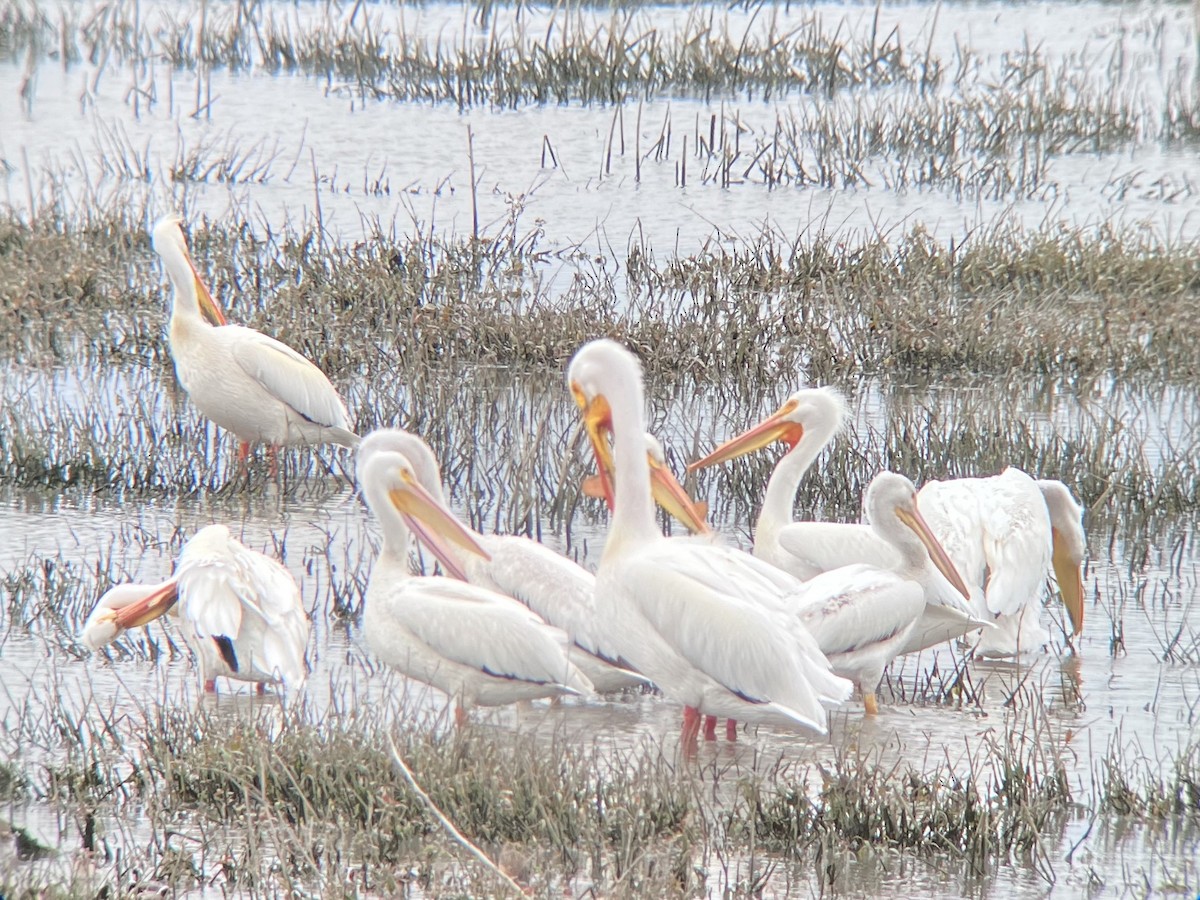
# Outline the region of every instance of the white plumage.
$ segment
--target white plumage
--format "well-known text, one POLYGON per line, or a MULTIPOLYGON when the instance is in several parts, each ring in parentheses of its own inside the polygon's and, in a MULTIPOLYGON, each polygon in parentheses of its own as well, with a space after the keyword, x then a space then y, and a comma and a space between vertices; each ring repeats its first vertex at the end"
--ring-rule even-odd
MULTIPOLYGON (((527 537, 511 535, 484 535, 465 525, 462 526, 488 555, 490 559, 447 542, 431 547, 439 558, 447 559, 467 582, 518 600, 549 624, 564 630, 574 645, 569 649, 572 662, 588 677, 596 691, 609 692, 649 683, 648 679, 617 663, 614 655, 606 651, 599 638, 594 609, 595 577, 581 566, 527 537)), ((446 507, 438 463, 430 447, 417 435, 397 429, 380 429, 369 435, 357 449, 360 461, 381 450, 392 450, 405 456, 413 467, 419 484, 442 506, 446 507)), ((434 541, 433 536, 422 530, 417 535, 434 541)))
POLYGON ((1082 564, 1086 550, 1081 508, 1061 481, 1037 480, 1011 466, 997 476, 929 482, 920 489, 919 501, 927 518, 972 590, 972 607, 977 616, 994 625, 980 634, 974 652, 984 656, 1010 656, 1040 648, 1050 637, 1040 621, 1042 590, 1049 568, 1053 567, 1075 635, 1082 630, 1083 617, 1082 564))
POLYGON ((215 690, 215 678, 221 676, 261 684, 280 682, 290 688, 300 687, 307 675, 305 651, 312 628, 296 584, 289 572, 274 560, 240 544, 223 525, 210 525, 197 532, 182 548, 173 577, 158 585, 118 585, 104 595, 86 620, 80 633, 84 643, 94 649, 114 639, 125 628, 143 624, 171 610, 184 640, 193 652, 206 690, 215 690))
POLYGON ((926 612, 927 597, 938 595, 933 582, 940 577, 952 586, 949 596, 933 605, 966 619, 970 617, 966 601, 968 591, 918 510, 916 489, 908 479, 895 473, 883 472, 870 483, 865 501, 875 536, 891 549, 897 562, 848 565, 825 572, 806 582, 797 606, 799 617, 815 638, 837 674, 859 684, 868 714, 877 712, 874 691, 888 662, 903 652, 926 612))
POLYGON ((706 543, 664 537, 655 525, 645 447, 640 367, 631 353, 610 340, 598 340, 581 347, 570 364, 567 383, 582 411, 603 481, 613 478, 614 513, 597 577, 596 605, 605 640, 668 695, 687 706, 683 736, 685 747, 694 741, 699 724, 697 712, 740 719, 801 725, 824 733, 827 719, 821 702, 839 702, 849 696, 850 684, 832 674, 812 635, 782 609, 786 595, 800 590, 796 580, 740 551, 706 543), (614 472, 610 453, 622 462, 614 472), (612 432, 613 446, 609 448, 606 432, 612 432))
POLYGON ((202 414, 241 440, 243 457, 249 443, 265 443, 273 447, 290 444, 332 442, 352 447, 359 442, 351 427, 347 409, 327 377, 313 363, 283 343, 250 328, 228 324, 199 277, 187 249, 179 219, 170 216, 160 220, 153 228, 153 241, 175 290, 169 329, 169 344, 179 381, 202 414))
MULTIPOLYGON (((928 584, 926 610, 901 652, 914 652, 977 630, 985 623, 977 652, 987 655, 1005 655, 1042 646, 1049 634, 1038 623, 1042 585, 1051 561, 1076 634, 1081 629, 1083 616, 1081 570, 1084 551, 1081 509, 1061 481, 1035 481, 1019 470, 1011 468, 992 478, 930 482, 918 494, 918 505, 930 527, 971 591, 970 615, 963 615, 946 581, 936 577, 928 584)), ((780 439, 790 447, 773 471, 756 527, 754 553, 805 580, 839 567, 859 563, 892 567, 900 561, 895 551, 866 524, 791 521, 791 511, 799 483, 815 459, 841 427, 845 402, 831 389, 806 389, 795 392, 777 412, 752 429, 722 444, 692 468, 728 460, 780 439)))
POLYGON ((417 518, 435 535, 435 545, 451 541, 480 554, 487 555, 448 510, 422 488, 408 457, 393 450, 377 449, 358 457, 358 478, 363 495, 383 529, 383 547, 369 579, 362 626, 369 647, 378 657, 408 676, 432 685, 457 700, 456 718, 460 725, 473 705, 495 705, 565 694, 587 694, 593 687, 568 657, 566 635, 508 596, 443 576, 412 576, 409 571, 410 531, 405 519, 417 518))

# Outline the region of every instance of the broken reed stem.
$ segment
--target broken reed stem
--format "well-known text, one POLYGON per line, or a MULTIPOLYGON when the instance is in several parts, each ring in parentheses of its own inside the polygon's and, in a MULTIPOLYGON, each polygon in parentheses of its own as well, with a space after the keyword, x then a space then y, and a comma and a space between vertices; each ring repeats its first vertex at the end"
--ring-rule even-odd
POLYGON ((452 839, 464 848, 509 888, 523 897, 526 892, 518 883, 509 876, 478 847, 459 831, 451 821, 436 805, 418 784, 413 774, 403 759, 391 735, 388 735, 387 741, 390 755, 397 768, 414 793, 434 816, 452 839))

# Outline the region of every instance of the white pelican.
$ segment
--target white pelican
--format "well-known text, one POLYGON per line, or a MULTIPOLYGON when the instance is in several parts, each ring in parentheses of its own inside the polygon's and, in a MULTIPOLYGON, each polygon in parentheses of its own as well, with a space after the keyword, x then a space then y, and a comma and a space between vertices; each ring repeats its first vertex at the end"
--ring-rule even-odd
MULTIPOLYGON (((1083 627, 1082 563, 1085 551, 1080 508, 1061 481, 1034 481, 1018 469, 990 479, 961 479, 927 484, 918 494, 918 503, 929 525, 972 592, 971 616, 963 617, 945 583, 935 578, 923 621, 914 630, 903 652, 913 652, 973 631, 988 622, 997 627, 984 630, 980 652, 994 655, 1039 647, 1049 636, 1037 623, 1037 610, 1020 615, 1026 631, 1017 641, 1018 625, 1004 617, 1040 599, 1041 583, 1052 563, 1076 635, 1083 627), (1024 584, 1015 592, 1009 588, 1024 576, 1024 584)), ((773 471, 756 528, 754 553, 803 579, 855 562, 896 566, 900 557, 866 524, 790 521, 791 509, 800 480, 821 450, 839 430, 845 408, 840 394, 829 389, 807 389, 794 392, 776 413, 748 431, 728 441, 689 468, 696 468, 731 459, 780 439, 791 447, 773 471)))
POLYGON ((1010 466, 997 476, 927 482, 920 491, 919 501, 928 521, 972 589, 972 603, 976 615, 996 626, 981 633, 974 652, 982 656, 1011 656, 1040 648, 1051 636, 1040 622, 1042 587, 1052 566, 1075 637, 1082 631, 1084 615, 1082 565, 1086 552, 1081 508, 1065 484, 1056 480, 1035 480, 1019 469, 1010 466))
POLYGON ((353 448, 359 440, 351 428, 347 409, 329 380, 313 363, 283 343, 250 328, 227 324, 224 315, 199 277, 189 254, 178 217, 166 216, 153 226, 153 243, 173 284, 174 296, 169 328, 169 345, 179 381, 200 412, 240 440, 239 457, 245 462, 251 443, 268 443, 273 465, 275 450, 282 445, 332 442, 353 448))
POLYGON ((568 367, 567 384, 580 409, 598 461, 601 481, 609 482, 613 452, 621 462, 605 489, 615 497, 611 527, 597 574, 596 606, 607 642, 669 696, 686 705, 682 737, 685 753, 694 745, 702 713, 739 719, 799 725, 824 733, 827 719, 821 701, 840 702, 849 696, 851 684, 834 676, 810 633, 781 609, 785 596, 801 589, 796 581, 779 570, 735 549, 687 539, 664 537, 656 526, 644 440, 643 395, 640 367, 633 354, 611 340, 596 340, 579 349, 568 367), (612 432, 612 450, 604 431, 612 432))
POLYGON ((205 691, 213 692, 217 676, 257 683, 260 689, 267 683, 281 682, 288 688, 300 687, 306 676, 305 652, 312 626, 303 606, 299 590, 290 573, 275 560, 241 545, 224 525, 210 525, 197 532, 182 548, 173 577, 157 585, 119 584, 102 596, 82 627, 81 640, 93 650, 114 639, 125 629, 142 625, 172 610, 183 638, 195 654, 205 691))
MULTIPOLYGON (((407 522, 439 559, 450 559, 465 581, 518 600, 551 625, 563 630, 573 642, 569 657, 599 692, 611 692, 649 683, 648 679, 616 662, 616 657, 603 648, 594 620, 595 577, 584 568, 530 538, 513 535, 483 535, 463 523, 462 527, 487 554, 486 558, 450 542, 438 541, 429 524, 409 516, 407 522)), ((403 454, 412 466, 419 484, 433 497, 439 507, 446 508, 438 462, 428 444, 417 435, 398 429, 380 429, 367 436, 357 450, 360 461, 383 449, 403 454)))
MULTIPOLYGON (((495 705, 560 695, 591 693, 592 685, 569 659, 565 632, 549 625, 515 599, 453 578, 409 574, 410 529, 407 523, 415 519, 433 538, 429 546, 436 551, 450 541, 484 557, 488 555, 457 519, 420 485, 414 466, 405 455, 389 449, 375 449, 357 458, 357 473, 361 491, 383 530, 383 545, 368 582, 362 628, 371 651, 405 675, 438 688, 456 701, 456 723, 466 724, 468 710, 475 705, 495 705)), ((457 568, 451 559, 441 559, 450 572, 457 568)))
POLYGON ((864 501, 876 536, 892 548, 898 562, 887 567, 880 563, 850 565, 830 570, 806 582, 804 593, 798 598, 797 613, 827 657, 835 673, 859 685, 867 714, 877 713, 875 690, 888 663, 905 649, 914 630, 925 614, 928 597, 937 594, 934 584, 939 572, 961 596, 946 604, 963 619, 969 619, 969 591, 918 509, 916 489, 908 478, 892 472, 882 472, 872 480, 864 501))
MULTIPOLYGON (((821 451, 841 429, 845 413, 845 401, 841 394, 832 388, 811 388, 795 391, 775 413, 742 434, 725 442, 706 457, 688 466, 692 470, 726 461, 780 441, 790 447, 771 474, 755 527, 753 553, 803 581, 848 563, 870 561, 877 558, 879 539, 870 529, 823 522, 795 522, 792 517, 795 497, 801 481, 821 451), (852 544, 861 539, 866 549, 856 551, 852 544)), ((900 560, 889 559, 889 566, 900 560)))

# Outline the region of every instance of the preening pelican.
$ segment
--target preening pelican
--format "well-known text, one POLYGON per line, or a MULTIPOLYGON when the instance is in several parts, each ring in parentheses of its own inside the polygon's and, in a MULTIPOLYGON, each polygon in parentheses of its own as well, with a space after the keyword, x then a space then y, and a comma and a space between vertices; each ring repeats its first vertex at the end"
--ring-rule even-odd
POLYGON ((274 450, 281 445, 333 442, 352 448, 359 440, 350 426, 348 411, 329 380, 312 362, 281 342, 243 326, 226 324, 225 317, 198 275, 187 249, 179 218, 170 216, 160 219, 153 228, 153 243, 173 284, 174 296, 169 328, 169 345, 179 381, 200 412, 240 440, 239 457, 245 461, 251 443, 268 443, 274 460, 274 450))
POLYGON ((830 570, 806 582, 804 593, 798 598, 797 613, 831 663, 834 673, 854 681, 861 689, 867 714, 877 713, 875 690, 888 663, 902 652, 925 612, 927 597, 936 593, 933 583, 939 572, 959 594, 951 608, 965 619, 970 616, 966 601, 970 593, 918 509, 916 488, 906 477, 892 472, 882 472, 871 481, 865 501, 875 535, 892 548, 899 561, 894 565, 856 564, 830 570))
POLYGON ((601 479, 614 497, 614 514, 597 576, 596 605, 605 637, 614 649, 686 709, 682 737, 685 750, 694 745, 702 713, 752 721, 799 725, 824 733, 827 718, 821 701, 840 702, 850 695, 850 683, 834 676, 811 634, 781 608, 787 595, 799 591, 799 584, 785 573, 735 549, 662 535, 655 522, 644 440, 643 395, 640 366, 632 354, 611 340, 596 340, 579 349, 569 366, 567 384, 579 407, 598 462, 601 479), (622 462, 613 470, 611 454, 622 462))
POLYGON ((312 628, 295 581, 282 564, 239 543, 224 525, 210 525, 197 532, 182 548, 173 577, 157 585, 120 584, 103 595, 82 626, 81 640, 93 650, 113 640, 125 629, 142 625, 172 610, 183 638, 195 655, 205 691, 215 691, 215 679, 220 676, 264 685, 281 681, 288 689, 301 686, 307 674, 305 651, 312 628))
MULTIPOLYGON (((513 598, 450 577, 413 575, 409 574, 410 520, 416 520, 432 535, 431 550, 452 542, 469 551, 487 557, 472 535, 420 483, 414 466, 406 456, 391 449, 377 449, 357 457, 357 473, 361 491, 383 530, 383 547, 372 570, 366 595, 362 626, 368 645, 377 656, 406 675, 438 688, 456 701, 456 722, 464 724, 473 705, 495 705, 560 695, 591 693, 592 685, 568 657, 566 633, 549 625, 513 598)), ((441 560, 453 572, 453 560, 441 560)))
POLYGON ((997 476, 928 482, 919 493, 921 509, 958 569, 972 588, 972 605, 977 616, 995 625, 981 633, 974 653, 983 656, 1010 656, 1040 648, 1050 637, 1040 620, 1042 587, 1052 566, 1074 635, 1081 633, 1084 619, 1082 565, 1086 551, 1081 508, 1065 484, 1056 480, 1035 480, 1019 469, 1010 466, 997 476))
MULTIPOLYGON (((611 692, 649 683, 648 679, 620 664, 602 645, 594 619, 595 577, 584 568, 530 538, 513 535, 483 535, 463 523, 462 527, 489 557, 465 550, 452 542, 438 541, 430 523, 409 518, 408 522, 439 559, 449 559, 465 581, 518 600, 546 622, 564 631, 573 644, 569 649, 571 661, 581 670, 598 692, 611 692)), ((419 484, 434 498, 439 507, 446 508, 438 462, 430 447, 417 435, 398 429, 380 429, 367 436, 357 450, 360 461, 379 451, 390 450, 404 455, 412 466, 419 484)))

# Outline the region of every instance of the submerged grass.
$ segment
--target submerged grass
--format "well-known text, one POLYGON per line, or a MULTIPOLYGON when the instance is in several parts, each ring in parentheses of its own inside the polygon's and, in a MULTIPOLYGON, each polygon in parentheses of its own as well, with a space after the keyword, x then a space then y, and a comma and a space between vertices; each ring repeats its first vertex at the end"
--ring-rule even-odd
POLYGON ((157 10, 144 14, 121 7, 79 8, 53 16, 20 0, 7 0, 0 8, 0 55, 18 59, 22 53, 51 53, 66 63, 144 64, 150 58, 164 58, 176 67, 192 69, 226 68, 305 73, 364 98, 453 103, 464 109, 480 105, 503 107, 565 102, 610 103, 662 94, 708 97, 733 93, 756 99, 791 94, 910 84, 925 90, 938 83, 941 66, 919 48, 906 47, 897 31, 882 33, 877 23, 852 28, 843 20, 827 22, 817 13, 785 24, 775 12, 752 16, 744 26, 711 10, 694 8, 664 28, 637 5, 602 12, 574 2, 491 26, 488 15, 474 21, 465 9, 461 31, 422 36, 406 25, 405 16, 357 6, 349 16, 332 6, 311 17, 244 3, 222 10, 157 10))

